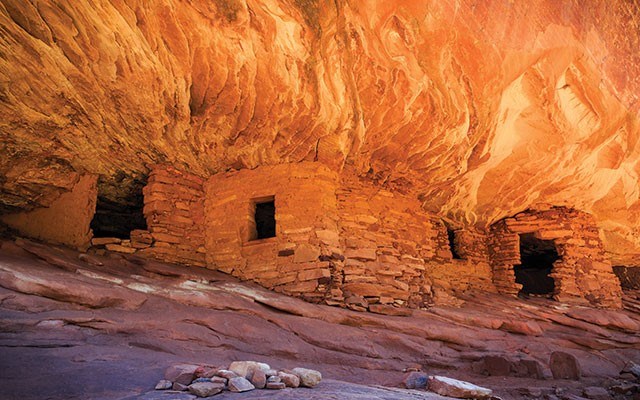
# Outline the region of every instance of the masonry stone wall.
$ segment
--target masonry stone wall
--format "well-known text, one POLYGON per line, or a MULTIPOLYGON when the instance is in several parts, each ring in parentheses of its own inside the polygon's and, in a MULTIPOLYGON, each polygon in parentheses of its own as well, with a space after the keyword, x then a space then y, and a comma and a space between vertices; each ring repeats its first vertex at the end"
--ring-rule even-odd
POLYGON ((366 309, 370 304, 417 306, 421 304, 424 285, 425 258, 432 257, 435 252, 431 238, 436 235, 432 225, 425 214, 415 212, 420 209, 418 202, 372 186, 354 179, 343 181, 337 193, 339 216, 340 240, 344 250, 345 259, 342 266, 343 278, 343 290, 347 304, 354 308, 366 309))
POLYGON ((454 259, 450 248, 447 228, 440 219, 432 218, 437 234, 433 239, 437 250, 432 258, 428 259, 426 263, 426 275, 431 280, 434 303, 445 303, 450 294, 461 293, 471 290, 490 292, 497 292, 492 280, 492 269, 490 263, 486 233, 472 228, 462 228, 454 229, 454 247, 460 259, 454 259))
POLYGON ((349 172, 339 175, 319 163, 302 162, 215 174, 206 180, 168 166, 154 166, 144 189, 144 209, 148 230, 132 231, 130 240, 99 239, 108 249, 151 256, 161 260, 216 269, 273 290, 315 302, 383 313, 397 313, 398 307, 415 308, 430 304, 458 304, 456 295, 471 290, 517 294, 522 287, 515 282, 514 266, 520 263, 519 233, 532 233, 541 239, 554 241, 561 259, 554 264, 555 297, 560 300, 585 300, 597 306, 620 307, 621 288, 605 255, 593 218, 587 213, 561 208, 525 212, 498 222, 485 231, 468 227, 453 229, 453 246, 458 257, 454 259, 446 225, 438 216, 425 212, 415 195, 384 189, 349 172), (258 239, 255 218, 256 203, 275 201, 276 237, 258 239))
POLYGON ((344 249, 345 261, 339 264, 342 269, 345 304, 356 309, 370 307, 379 310, 379 305, 407 306, 413 308, 434 302, 446 302, 448 293, 473 289, 495 291, 491 279, 491 270, 488 263, 488 254, 484 235, 461 230, 456 234, 458 250, 466 257, 460 260, 453 259, 445 226, 439 218, 424 211, 420 202, 413 196, 376 187, 372 183, 352 178, 343 179, 337 193, 341 244, 344 249))
POLYGON ((206 197, 205 206, 206 222, 206 261, 208 266, 247 280, 252 280, 265 287, 314 302, 329 300, 333 297, 340 299, 340 292, 333 292, 335 267, 334 263, 342 258, 337 228, 336 193, 337 175, 320 164, 311 162, 260 167, 254 170, 243 170, 213 175, 205 184, 206 197), (273 198, 275 203, 276 237, 255 240, 254 208, 256 203, 267 198, 273 198))
POLYGON ((621 306, 621 290, 619 281, 613 273, 611 264, 605 254, 595 221, 591 215, 577 210, 561 207, 555 207, 550 209, 537 211, 533 210, 520 213, 513 217, 502 220, 492 226, 489 244, 489 251, 493 268, 493 277, 494 283, 500 292, 514 294, 518 293, 522 286, 515 282, 514 265, 520 264, 520 251, 519 234, 532 233, 540 240, 554 240, 560 259, 554 263, 551 277, 555 280, 554 298, 563 301, 587 301, 593 305, 616 308, 621 306))
POLYGON ((147 223, 148 231, 136 230, 131 233, 131 247, 137 250, 138 254, 150 256, 160 260, 196 266, 205 266, 205 243, 204 230, 205 226, 204 209, 205 193, 203 187, 204 180, 198 176, 180 171, 169 165, 159 165, 152 168, 147 184, 143 190, 144 198, 144 213, 147 223))

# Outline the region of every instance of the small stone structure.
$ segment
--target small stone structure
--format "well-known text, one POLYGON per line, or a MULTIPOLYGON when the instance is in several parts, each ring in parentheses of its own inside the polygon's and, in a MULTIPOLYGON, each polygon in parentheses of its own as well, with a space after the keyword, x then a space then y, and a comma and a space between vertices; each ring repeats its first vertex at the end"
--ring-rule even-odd
MULTIPOLYGON (((431 303, 456 303, 455 293, 474 290, 516 294, 523 288, 516 280, 516 271, 523 259, 520 249, 521 234, 542 241, 557 251, 557 260, 550 266, 547 278, 553 285, 552 295, 558 300, 588 302, 596 306, 621 307, 620 285, 604 252, 595 222, 589 214, 563 207, 527 211, 495 223, 485 231, 470 228, 448 229, 440 217, 426 212, 415 196, 389 190, 357 177, 355 173, 337 174, 321 163, 302 162, 220 173, 205 179, 167 165, 153 165, 144 190, 144 214, 148 229, 131 231, 130 239, 95 238, 92 242, 111 250, 142 255, 165 261, 220 270, 244 280, 251 280, 269 289, 311 301, 388 314, 403 315, 399 307, 417 308, 431 303)), ((90 237, 88 228, 96 196, 95 177, 82 179, 73 191, 63 196, 50 208, 36 211, 63 227, 60 239, 51 233, 43 234, 28 224, 29 216, 5 216, 4 222, 22 222, 27 235, 80 247, 87 245, 90 237), (88 203, 81 207, 67 206, 79 202, 88 203)))
POLYGON ((148 233, 143 231, 135 231, 131 237, 132 247, 141 249, 138 253, 166 261, 198 266, 205 266, 205 228, 203 179, 192 174, 182 172, 171 166, 164 165, 152 167, 147 183, 143 190, 144 198, 144 214, 147 221, 148 233), (148 244, 150 235, 153 245, 148 244))
POLYGON ((244 170, 214 175, 205 184, 206 243, 207 265, 243 279, 253 280, 263 286, 287 294, 302 297, 311 301, 320 301, 328 297, 333 286, 336 261, 343 257, 339 242, 337 204, 335 196, 337 175, 322 165, 313 163, 305 163, 261 167, 254 170, 244 170), (275 237, 258 239, 255 215, 256 205, 264 201, 273 201, 275 206, 275 237))
POLYGON ((315 302, 347 306, 353 309, 395 314, 397 306, 418 307, 434 302, 446 303, 454 293, 475 290, 517 294, 522 287, 515 282, 514 266, 520 263, 519 233, 533 233, 542 239, 553 240, 561 256, 551 275, 556 283, 554 295, 559 300, 586 300, 597 306, 619 307, 621 294, 619 285, 604 254, 595 223, 590 215, 575 210, 560 208, 522 213, 494 224, 487 232, 467 228, 454 230, 452 244, 447 227, 438 216, 427 213, 415 197, 384 189, 349 174, 338 175, 320 163, 304 162, 221 173, 204 180, 169 166, 157 166, 153 168, 144 192, 148 234, 137 231, 131 237, 131 247, 141 248, 138 252, 163 260, 217 269, 276 291, 315 302), (275 237, 259 238, 256 206, 268 202, 274 206, 275 237))
POLYGON ((555 287, 553 294, 556 299, 564 301, 578 301, 582 298, 593 305, 620 308, 622 295, 619 281, 613 273, 611 264, 605 254, 595 221, 591 215, 583 212, 562 207, 556 207, 545 210, 532 210, 523 212, 492 225, 489 237, 489 251, 493 268, 493 282, 500 293, 518 294, 522 286, 515 281, 514 266, 521 263, 520 244, 520 234, 531 233, 539 239, 553 241, 561 258, 554 263, 550 277, 554 279, 555 287))

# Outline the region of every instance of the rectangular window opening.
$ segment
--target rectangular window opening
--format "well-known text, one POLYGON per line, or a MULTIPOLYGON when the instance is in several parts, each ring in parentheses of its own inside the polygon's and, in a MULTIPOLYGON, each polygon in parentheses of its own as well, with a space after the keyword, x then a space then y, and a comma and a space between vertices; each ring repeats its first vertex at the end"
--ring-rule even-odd
POLYGON ((254 237, 256 240, 276 237, 275 200, 274 196, 254 200, 255 208, 254 218, 256 230, 254 237))

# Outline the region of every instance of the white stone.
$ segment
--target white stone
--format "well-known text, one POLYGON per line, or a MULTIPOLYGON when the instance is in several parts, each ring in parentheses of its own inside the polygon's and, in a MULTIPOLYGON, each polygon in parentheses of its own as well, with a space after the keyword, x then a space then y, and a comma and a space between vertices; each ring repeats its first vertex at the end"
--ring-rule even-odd
POLYGON ((465 399, 484 399, 492 397, 492 390, 475 385, 471 383, 450 378, 441 376, 429 376, 428 389, 440 395, 465 399))
POLYGON ((271 369, 269 365, 264 363, 252 361, 235 361, 230 364, 229 370, 235 373, 239 376, 245 378, 249 378, 255 368, 260 369, 265 372, 265 373, 271 369))

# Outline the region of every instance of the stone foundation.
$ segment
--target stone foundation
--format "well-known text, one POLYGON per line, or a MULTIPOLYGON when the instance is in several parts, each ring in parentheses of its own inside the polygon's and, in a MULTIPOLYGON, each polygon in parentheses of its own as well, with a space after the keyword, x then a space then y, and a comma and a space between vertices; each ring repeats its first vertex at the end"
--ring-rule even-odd
POLYGON ((500 293, 517 294, 522 286, 515 281, 514 266, 521 263, 519 234, 534 233, 535 237, 544 240, 553 240, 561 258, 553 264, 553 270, 550 275, 555 283, 554 299, 577 302, 584 301, 597 306, 620 308, 621 304, 621 291, 619 281, 613 273, 611 264, 605 254, 593 217, 586 213, 562 207, 545 210, 523 212, 513 217, 500 221, 492 226, 489 244, 489 251, 493 268, 493 281, 500 293))

